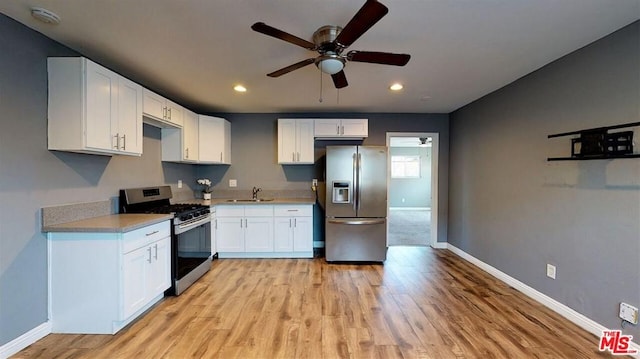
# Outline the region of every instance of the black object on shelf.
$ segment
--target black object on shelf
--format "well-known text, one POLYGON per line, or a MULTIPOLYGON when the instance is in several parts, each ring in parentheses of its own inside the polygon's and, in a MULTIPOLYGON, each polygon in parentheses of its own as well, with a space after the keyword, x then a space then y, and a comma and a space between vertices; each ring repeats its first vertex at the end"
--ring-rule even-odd
POLYGON ((547 161, 578 160, 609 159, 620 158, 640 158, 640 154, 633 154, 633 131, 612 132, 608 132, 609 130, 640 126, 640 122, 575 131, 549 135, 548 138, 552 138, 573 135, 580 135, 580 137, 571 139, 571 157, 564 157, 548 158, 547 161))

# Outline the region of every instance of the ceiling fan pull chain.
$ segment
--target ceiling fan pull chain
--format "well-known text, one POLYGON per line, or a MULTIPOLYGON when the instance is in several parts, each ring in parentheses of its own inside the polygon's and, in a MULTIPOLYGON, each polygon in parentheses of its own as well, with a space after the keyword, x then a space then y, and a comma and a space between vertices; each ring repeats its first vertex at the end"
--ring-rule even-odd
POLYGON ((321 103, 323 102, 322 93, 322 73, 320 70, 319 74, 320 72, 320 93, 319 102, 321 103))
POLYGON ((337 89, 337 105, 341 104, 340 103, 340 89, 337 89))

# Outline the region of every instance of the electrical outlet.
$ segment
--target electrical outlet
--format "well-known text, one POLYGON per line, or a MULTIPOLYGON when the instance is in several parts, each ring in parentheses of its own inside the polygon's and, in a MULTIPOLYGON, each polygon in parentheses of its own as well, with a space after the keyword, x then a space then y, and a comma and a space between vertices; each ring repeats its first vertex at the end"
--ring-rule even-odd
POLYGON ((637 308, 626 303, 622 302, 620 304, 619 317, 624 320, 635 325, 636 324, 638 323, 638 308, 637 308))
POLYGON ((183 187, 183 183, 182 180, 178 180, 178 182, 177 186, 179 189, 183 187))
POLYGON ((230 179, 229 182, 229 187, 237 187, 237 180, 235 179, 230 179))
POLYGON ((549 264, 547 264, 546 267, 546 271, 547 277, 551 278, 552 279, 556 279, 556 266, 549 264))

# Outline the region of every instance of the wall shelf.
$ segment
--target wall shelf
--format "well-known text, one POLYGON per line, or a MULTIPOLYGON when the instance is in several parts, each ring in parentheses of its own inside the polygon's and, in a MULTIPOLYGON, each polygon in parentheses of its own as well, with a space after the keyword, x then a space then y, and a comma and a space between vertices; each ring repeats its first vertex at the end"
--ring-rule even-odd
POLYGON ((607 159, 636 158, 640 158, 640 153, 633 153, 633 131, 608 132, 612 130, 640 126, 640 122, 587 129, 548 135, 548 139, 567 136, 580 135, 571 139, 571 156, 567 157, 557 157, 547 158, 547 161, 577 161, 607 159))

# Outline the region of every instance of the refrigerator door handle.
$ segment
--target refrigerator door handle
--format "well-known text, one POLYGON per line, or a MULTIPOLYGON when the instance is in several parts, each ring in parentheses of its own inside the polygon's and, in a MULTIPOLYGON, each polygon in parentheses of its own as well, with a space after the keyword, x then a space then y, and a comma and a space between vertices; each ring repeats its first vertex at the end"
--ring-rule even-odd
POLYGON ((358 225, 369 225, 384 224, 385 222, 385 218, 376 218, 374 219, 328 219, 328 222, 332 224, 358 225))
POLYGON ((352 180, 354 185, 352 191, 351 195, 353 203, 353 209, 354 213, 357 213, 357 204, 359 199, 357 193, 359 184, 358 183, 358 171, 357 173, 358 167, 358 160, 357 155, 355 152, 353 155, 353 172, 352 176, 353 176, 352 180))
POLYGON ((358 167, 357 171, 358 175, 357 182, 357 200, 358 198, 357 205, 357 211, 360 211, 361 205, 360 201, 361 195, 361 184, 362 164, 362 157, 361 153, 358 153, 358 159, 357 163, 358 167))

